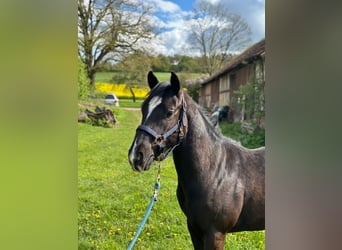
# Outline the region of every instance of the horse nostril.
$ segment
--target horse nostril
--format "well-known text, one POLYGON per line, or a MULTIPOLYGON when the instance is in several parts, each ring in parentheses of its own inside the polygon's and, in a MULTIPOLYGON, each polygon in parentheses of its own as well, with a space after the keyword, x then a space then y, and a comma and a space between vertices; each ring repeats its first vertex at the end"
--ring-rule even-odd
POLYGON ((143 153, 142 152, 138 152, 137 155, 137 161, 142 161, 143 159, 143 153))

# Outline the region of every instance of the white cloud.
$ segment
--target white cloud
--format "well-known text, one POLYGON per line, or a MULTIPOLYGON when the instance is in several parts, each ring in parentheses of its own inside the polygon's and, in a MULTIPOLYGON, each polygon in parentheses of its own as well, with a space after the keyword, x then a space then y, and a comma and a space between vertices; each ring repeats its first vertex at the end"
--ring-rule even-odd
POLYGON ((157 35, 150 43, 151 50, 156 54, 174 55, 175 54, 185 54, 189 46, 188 45, 186 39, 187 36, 186 31, 184 28, 186 25, 186 21, 181 19, 177 20, 172 20, 166 24, 165 22, 165 27, 171 28, 170 29, 157 35))
POLYGON ((166 12, 167 13, 171 13, 179 11, 181 11, 181 9, 178 5, 174 3, 169 1, 159 0, 146 0, 146 2, 148 2, 153 5, 156 9, 156 11, 166 12))
MULTIPOLYGON (((187 43, 186 39, 187 35, 185 28, 189 26, 185 17, 190 14, 188 12, 182 11, 180 7, 176 4, 168 1, 160 0, 146 0, 152 3, 159 15, 154 15, 151 21, 163 31, 154 38, 149 44, 150 50, 154 51, 155 54, 163 54, 167 55, 180 54, 189 54, 191 45, 187 43)), ((220 3, 227 5, 232 12, 239 14, 248 22, 252 31, 252 36, 253 43, 257 42, 265 37, 265 0, 246 0, 242 1, 236 0, 205 0, 214 3, 222 2, 220 3)))
MULTIPOLYGON (((242 1, 238 0, 204 0, 210 2, 214 4, 219 2, 224 5, 228 7, 232 12, 240 15, 247 21, 252 31, 252 36, 253 42, 257 42, 265 36, 265 0, 246 0, 242 1)), ((201 0, 196 0, 199 1, 201 0)))
POLYGON ((213 4, 216 4, 221 1, 219 0, 207 0, 205 1, 213 4))
MULTIPOLYGON (((166 3, 171 3, 166 1, 160 0, 148 0, 151 4, 151 1, 157 2, 160 4, 164 4, 165 9, 167 9, 167 13, 164 11, 160 11, 151 16, 150 20, 159 32, 154 39, 144 46, 145 48, 148 47, 150 51, 154 54, 164 54, 166 55, 183 54, 185 53, 188 47, 186 39, 187 35, 185 29, 187 20, 186 19, 189 13, 181 10, 179 6, 172 3, 168 8, 166 3), (171 9, 175 11, 170 14, 171 9), (178 7, 172 7, 173 5, 178 7)), ((157 5, 154 7, 161 9, 157 5)))

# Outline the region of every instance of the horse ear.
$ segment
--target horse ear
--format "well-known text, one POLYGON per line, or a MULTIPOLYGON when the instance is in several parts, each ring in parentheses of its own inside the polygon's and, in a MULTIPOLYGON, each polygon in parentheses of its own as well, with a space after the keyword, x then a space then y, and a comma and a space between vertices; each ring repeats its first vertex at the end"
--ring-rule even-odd
POLYGON ((170 81, 171 85, 175 92, 176 93, 178 93, 180 90, 180 86, 181 88, 179 80, 177 76, 174 72, 171 72, 171 77, 170 81))
POLYGON ((152 89, 159 83, 159 81, 153 73, 152 71, 149 71, 148 75, 147 79, 148 77, 148 84, 151 90, 152 89))

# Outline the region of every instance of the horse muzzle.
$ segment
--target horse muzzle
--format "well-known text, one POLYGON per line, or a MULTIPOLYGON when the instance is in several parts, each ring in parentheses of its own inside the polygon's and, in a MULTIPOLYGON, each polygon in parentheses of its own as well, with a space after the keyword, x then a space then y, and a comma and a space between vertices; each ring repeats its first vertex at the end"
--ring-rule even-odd
POLYGON ((148 170, 153 162, 154 158, 154 153, 152 149, 150 144, 144 143, 138 145, 134 142, 128 153, 128 156, 129 162, 133 170, 140 172, 142 172, 148 170))

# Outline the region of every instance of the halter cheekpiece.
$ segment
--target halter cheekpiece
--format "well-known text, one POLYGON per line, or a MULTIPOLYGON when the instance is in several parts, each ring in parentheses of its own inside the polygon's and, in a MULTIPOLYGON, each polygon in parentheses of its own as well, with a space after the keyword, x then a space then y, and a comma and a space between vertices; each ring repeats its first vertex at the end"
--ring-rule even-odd
POLYGON ((141 125, 137 127, 137 130, 143 131, 148 134, 154 138, 152 145, 156 145, 160 147, 159 148, 158 156, 153 159, 160 161, 161 161, 168 157, 173 150, 181 143, 183 138, 185 135, 183 129, 187 127, 186 112, 186 104, 183 92, 182 95, 182 104, 180 108, 179 117, 177 122, 172 128, 165 132, 166 133, 160 134, 156 133, 153 129, 145 125, 141 125), (164 141, 170 136, 178 131, 178 140, 176 144, 168 148, 162 145, 163 140, 164 141))

